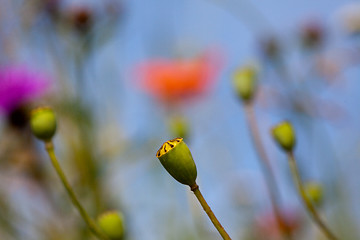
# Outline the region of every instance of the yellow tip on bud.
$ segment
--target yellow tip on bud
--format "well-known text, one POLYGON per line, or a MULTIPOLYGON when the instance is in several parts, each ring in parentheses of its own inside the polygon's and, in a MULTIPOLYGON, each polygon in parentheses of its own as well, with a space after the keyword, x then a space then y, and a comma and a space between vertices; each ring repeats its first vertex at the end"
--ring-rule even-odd
POLYGON ((185 143, 182 138, 175 138, 164 143, 157 152, 156 156, 160 161, 163 166, 169 173, 173 177, 178 181, 183 184, 187 185, 192 186, 196 183, 197 171, 196 166, 190 151, 188 147, 185 143))
POLYGON ((272 128, 272 134, 274 139, 280 147, 284 150, 288 152, 292 151, 295 145, 296 140, 295 135, 295 133, 292 126, 290 122, 286 121, 283 121, 272 128))
POLYGON ((51 139, 54 135, 56 131, 57 126, 56 117, 54 111, 49 107, 40 107, 31 111, 31 114, 30 123, 33 134, 39 139, 45 141, 51 140, 51 139))
POLYGON ((123 238, 124 234, 124 219, 122 214, 116 211, 107 211, 99 216, 97 221, 99 226, 106 236, 111 240, 120 240, 123 238))

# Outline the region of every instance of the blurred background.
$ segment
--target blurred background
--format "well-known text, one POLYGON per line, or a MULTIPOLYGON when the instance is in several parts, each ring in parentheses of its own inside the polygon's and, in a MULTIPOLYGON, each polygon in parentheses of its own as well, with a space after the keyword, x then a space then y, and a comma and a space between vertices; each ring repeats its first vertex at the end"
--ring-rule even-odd
POLYGON ((190 148, 197 166, 199 188, 232 239, 282 239, 275 220, 265 182, 246 118, 243 103, 236 94, 232 82, 234 71, 250 65, 257 70, 258 87, 253 106, 261 138, 274 170, 279 190, 279 205, 284 221, 295 239, 326 239, 309 218, 297 194, 285 156, 271 139, 270 128, 284 118, 292 122, 297 134, 296 155, 303 181, 319 184, 322 190, 318 211, 340 239, 360 240, 360 213, 359 158, 360 86, 359 82, 360 70, 360 2, 335 0, 301 1, 221 0, 154 0, 150 1, 104 0, 0 0, 0 226, 0 238, 4 240, 21 239, 27 240, 94 239, 66 194, 44 150, 44 144, 32 137, 28 123, 29 111, 34 107, 44 105, 51 106, 57 114, 59 128, 55 140, 55 148, 61 164, 78 197, 93 218, 107 210, 122 211, 126 231, 125 240, 162 240, 221 239, 188 187, 178 183, 164 170, 155 154, 163 142, 182 135, 190 148))

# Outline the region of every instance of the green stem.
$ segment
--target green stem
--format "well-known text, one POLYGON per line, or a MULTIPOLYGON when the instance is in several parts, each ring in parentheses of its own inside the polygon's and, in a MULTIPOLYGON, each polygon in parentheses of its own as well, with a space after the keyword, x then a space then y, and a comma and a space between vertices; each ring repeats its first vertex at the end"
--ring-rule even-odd
POLYGON ((289 152, 288 155, 288 160, 293 177, 295 182, 297 186, 298 191, 303 202, 309 214, 320 229, 327 237, 327 238, 332 240, 336 240, 338 239, 331 231, 322 220, 316 210, 311 201, 306 194, 303 186, 299 172, 293 152, 289 152))
POLYGON ((104 240, 108 240, 108 239, 98 228, 94 222, 89 216, 86 211, 82 206, 76 196, 65 175, 58 161, 57 160, 54 150, 54 146, 52 142, 53 141, 49 141, 45 143, 45 147, 48 154, 52 163, 52 164, 56 171, 71 200, 74 205, 78 210, 81 216, 93 234, 99 238, 100 239, 104 240))
POLYGON ((291 233, 287 226, 283 221, 280 211, 279 206, 279 196, 280 196, 275 177, 274 172, 271 165, 270 160, 265 150, 265 148, 262 142, 257 124, 252 102, 244 104, 245 115, 250 131, 255 148, 259 158, 259 162, 263 173, 269 194, 271 203, 277 223, 279 229, 285 239, 290 240, 292 239, 291 233))
POLYGON ((228 234, 223 227, 216 217, 204 198, 199 189, 199 186, 195 183, 192 187, 191 185, 191 190, 192 190, 199 201, 204 210, 212 222, 215 227, 218 231, 224 240, 231 240, 230 236, 228 234))

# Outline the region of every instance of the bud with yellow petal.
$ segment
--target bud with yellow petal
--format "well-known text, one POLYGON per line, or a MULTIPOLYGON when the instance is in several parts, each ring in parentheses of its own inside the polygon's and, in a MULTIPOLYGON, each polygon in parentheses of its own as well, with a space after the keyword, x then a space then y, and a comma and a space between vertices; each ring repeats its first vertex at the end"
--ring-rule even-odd
POLYGON ((314 182, 309 182, 305 184, 305 192, 308 198, 316 205, 321 205, 323 201, 323 189, 321 184, 314 182))
POLYGON ((34 135, 41 140, 46 141, 51 140, 54 135, 56 131, 57 126, 56 117, 54 112, 51 108, 47 107, 40 107, 33 110, 32 109, 30 120, 31 129, 34 135))
POLYGON ((236 71, 235 72, 233 76, 233 86, 235 90, 237 95, 245 102, 248 102, 252 100, 255 94, 257 86, 257 72, 254 66, 247 66, 242 68, 241 68, 236 71))
POLYGON ((178 181, 183 184, 188 185, 191 187, 196 184, 197 171, 196 166, 191 153, 188 147, 185 143, 182 138, 175 138, 164 143, 157 152, 156 156, 160 161, 163 166, 169 173, 173 177, 178 181))
POLYGON ((280 147, 284 150, 288 152, 292 151, 295 145, 296 140, 295 135, 295 133, 292 126, 290 122, 286 121, 283 121, 272 128, 272 134, 274 139, 280 147))
POLYGON ((120 213, 116 211, 109 211, 102 214, 98 217, 98 224, 100 228, 107 237, 111 240, 119 240, 123 239, 124 233, 124 224, 123 215, 120 213))

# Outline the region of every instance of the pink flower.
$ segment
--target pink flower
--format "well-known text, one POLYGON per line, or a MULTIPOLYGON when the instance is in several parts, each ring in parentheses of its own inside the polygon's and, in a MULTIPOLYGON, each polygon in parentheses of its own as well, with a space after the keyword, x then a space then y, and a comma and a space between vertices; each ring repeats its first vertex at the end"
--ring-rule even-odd
MULTIPOLYGON (((272 213, 267 213, 264 215, 259 217, 255 223, 255 228, 257 233, 261 236, 266 237, 266 239, 278 239, 282 234, 279 228, 278 222, 274 214, 272 213)), ((282 219, 281 226, 282 228, 286 228, 289 233, 292 234, 298 230, 301 226, 301 217, 299 213, 295 210, 281 210, 280 213, 281 221, 282 219)))
POLYGON ((45 91, 49 85, 49 81, 44 75, 37 72, 31 70, 26 67, 22 66, 9 66, 0 68, 0 109, 6 113, 9 113, 13 110, 21 105, 29 102, 40 96, 45 93, 45 91))

